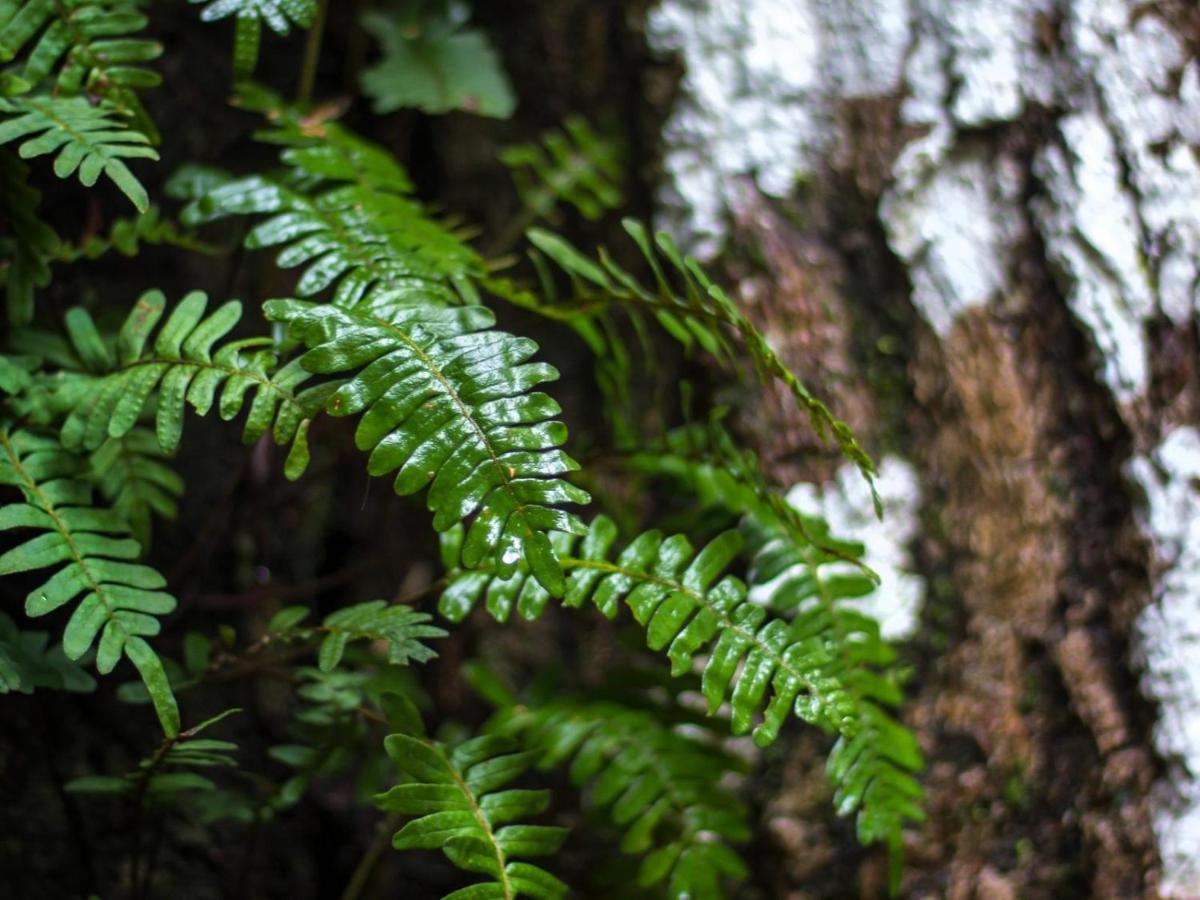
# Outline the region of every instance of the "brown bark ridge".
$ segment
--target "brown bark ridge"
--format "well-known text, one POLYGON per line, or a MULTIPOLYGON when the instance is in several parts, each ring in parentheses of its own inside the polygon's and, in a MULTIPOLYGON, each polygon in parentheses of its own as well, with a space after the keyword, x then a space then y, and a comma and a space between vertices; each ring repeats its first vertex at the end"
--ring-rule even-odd
MULTIPOLYGON (((916 671, 906 717, 928 753, 929 823, 910 834, 903 896, 952 898, 1189 896, 1200 889, 1184 858, 1164 867, 1163 825, 1155 826, 1166 761, 1153 741, 1158 710, 1139 688, 1145 640, 1138 617, 1151 603, 1171 604, 1128 462, 1139 454, 1150 460, 1166 434, 1197 422, 1195 302, 1200 213, 1175 201, 1200 190, 1200 71, 1197 17, 1188 5, 1091 0, 1048 2, 849 2, 732 0, 726 4, 669 3, 650 19, 651 39, 695 68, 707 66, 743 87, 718 88, 696 77, 667 134, 667 211, 702 250, 725 246, 744 301, 787 361, 878 451, 900 452, 919 467, 924 501, 914 555, 929 587, 920 627, 905 645, 916 671), (742 140, 787 143, 795 181, 784 190, 761 187, 778 157, 729 147, 719 119, 737 116, 742 140), (709 199, 688 185, 701 159, 708 160, 730 233, 715 236, 709 199), (794 54, 816 54, 817 64, 766 58, 777 48, 758 26, 792 27, 794 54)), ((848 846, 846 828, 819 813, 821 743, 802 739, 781 766, 779 793, 767 809, 763 832, 780 854, 765 887, 781 898, 871 896, 882 890, 881 859, 848 846)), ((837 461, 813 453, 815 439, 794 413, 782 429, 747 429, 781 484, 829 477, 837 461)), ((772 397, 770 409, 788 416, 788 403, 772 397)))

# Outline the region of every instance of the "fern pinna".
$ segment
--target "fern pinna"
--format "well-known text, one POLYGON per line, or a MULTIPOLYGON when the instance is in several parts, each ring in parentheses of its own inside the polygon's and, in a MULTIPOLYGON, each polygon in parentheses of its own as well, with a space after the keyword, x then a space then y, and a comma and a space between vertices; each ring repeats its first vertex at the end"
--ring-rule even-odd
POLYGON ((42 532, 0 556, 0 576, 55 567, 54 575, 29 593, 25 606, 26 615, 39 618, 82 597, 65 628, 62 648, 69 659, 78 660, 96 644, 96 668, 103 674, 113 670, 123 654, 138 668, 165 731, 171 735, 179 730, 179 713, 161 662, 144 638, 159 634, 159 617, 173 612, 176 600, 164 591, 165 579, 154 569, 137 561, 142 548, 130 535, 129 525, 113 511, 92 505, 92 486, 83 479, 84 461, 52 439, 29 431, 0 429, 0 483, 17 489, 25 500, 0 507, 0 529, 26 528, 42 532))
POLYGON ((439 849, 460 869, 485 876, 489 879, 447 894, 445 900, 512 900, 519 897, 553 900, 567 896, 567 886, 550 872, 518 858, 554 855, 567 835, 565 828, 517 823, 546 809, 550 799, 548 790, 500 789, 522 775, 533 764, 533 754, 515 748, 512 740, 494 734, 474 738, 451 748, 404 734, 392 734, 384 741, 387 752, 405 779, 375 800, 383 810, 414 817, 394 835, 393 844, 397 849, 439 849))

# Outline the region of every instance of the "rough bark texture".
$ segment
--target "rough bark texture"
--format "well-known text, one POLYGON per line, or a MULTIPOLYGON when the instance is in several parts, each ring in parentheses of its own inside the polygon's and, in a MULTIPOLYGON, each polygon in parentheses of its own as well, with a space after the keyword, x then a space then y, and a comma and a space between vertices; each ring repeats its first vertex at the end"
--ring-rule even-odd
MULTIPOLYGON (((1197 17, 1191 5, 1093 0, 851 1, 667 3, 651 16, 651 40, 687 60, 686 98, 667 131, 668 207, 703 252, 717 249, 725 235, 758 261, 741 272, 742 292, 787 358, 879 452, 899 452, 917 465, 925 499, 915 557, 930 585, 920 627, 907 643, 916 667, 909 718, 928 752, 929 823, 912 837, 904 894, 922 897, 1190 896, 1200 889, 1186 845, 1187 817, 1172 819, 1159 809, 1165 754, 1188 752, 1168 735, 1155 746, 1157 709, 1138 687, 1143 660, 1154 664, 1158 639, 1140 613, 1157 600, 1165 612, 1193 602, 1160 576, 1155 547, 1186 565, 1186 525, 1177 525, 1170 542, 1140 515, 1139 482, 1153 495, 1178 479, 1155 448, 1196 421, 1195 306, 1200 228, 1194 200, 1200 188, 1197 17)), ((773 879, 780 896, 845 896, 851 868, 864 895, 878 890, 880 860, 836 843, 845 836, 832 822, 814 826, 813 771, 822 748, 801 744, 783 769, 781 791, 763 827, 784 854, 773 879)), ((798 417, 788 427, 755 435, 782 482, 828 477, 836 463, 812 463, 812 437, 798 417)), ((1149 692, 1171 699, 1152 677, 1149 692)))

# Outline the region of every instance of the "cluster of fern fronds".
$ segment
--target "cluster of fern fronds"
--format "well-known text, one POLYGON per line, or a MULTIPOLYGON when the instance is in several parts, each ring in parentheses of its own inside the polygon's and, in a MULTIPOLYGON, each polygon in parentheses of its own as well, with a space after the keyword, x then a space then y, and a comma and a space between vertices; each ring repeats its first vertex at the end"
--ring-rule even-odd
MULTIPOLYGON (((299 93, 307 100, 328 5, 317 0, 193 0, 203 21, 234 18, 236 106, 260 118, 254 139, 277 150, 277 162, 258 171, 225 172, 201 160, 174 173, 152 206, 149 168, 163 140, 147 111, 162 45, 144 35, 154 8, 134 0, 0 0, 0 182, 6 225, 0 237, 9 326, 0 350, 0 578, 25 609, 0 615, 0 692, 113 690, 112 675, 132 717, 146 701, 157 715, 164 741, 128 772, 77 773, 67 792, 119 795, 132 811, 185 810, 198 822, 260 827, 290 812, 329 778, 345 778, 359 803, 378 806, 395 849, 441 852, 469 881, 453 898, 563 897, 570 891, 560 857, 611 837, 614 854, 636 860, 613 890, 695 898, 725 896, 750 873, 741 851, 754 832, 748 784, 764 757, 729 737, 750 733, 757 749, 806 724, 829 736, 828 782, 840 813, 855 816, 860 841, 885 843, 898 861, 906 826, 921 819, 920 749, 896 716, 903 699, 897 656, 856 601, 878 587, 857 546, 791 508, 728 431, 706 413, 669 434, 647 426, 632 399, 661 356, 696 355, 729 378, 782 382, 815 428, 870 480, 875 469, 852 434, 779 358, 739 304, 665 234, 624 219, 633 266, 577 249, 550 226, 614 216, 622 204, 620 141, 579 119, 498 155, 514 173, 517 212, 506 231, 489 237, 423 201, 402 162, 319 108, 288 102, 247 80, 257 66, 262 24, 279 34, 311 28, 299 93), (202 431, 200 416, 232 422, 259 466, 277 444, 285 478, 320 483, 340 454, 342 425, 371 477, 387 476, 396 504, 423 503, 441 550, 387 599, 342 596, 332 609, 288 603, 286 586, 259 590, 260 614, 240 634, 222 623, 188 631, 188 597, 173 593, 172 564, 154 551, 157 534, 213 526, 179 519, 189 494, 176 455, 202 431), (495 708, 488 722, 456 723, 437 708, 426 667, 449 632, 516 630, 556 608, 556 627, 581 635, 608 621, 641 637, 622 652, 626 670, 591 679, 558 660, 557 691, 541 676, 501 675, 477 659, 437 677, 463 679, 495 708), (502 329, 513 307, 538 315, 595 357, 594 384, 611 428, 612 463, 628 486, 666 485, 700 514, 693 533, 665 533, 586 467, 552 388, 560 376, 532 339, 502 329), (50 274, 115 251, 134 257, 149 243, 179 255, 271 251, 270 290, 235 301, 190 288, 169 296, 149 278, 127 297, 98 281, 87 299, 56 312, 50 274), (280 779, 257 774, 236 743, 204 735, 223 684, 266 671, 283 675, 294 697, 286 737, 266 752, 280 779), (43 220, 35 188, 49 173, 94 187, 103 175, 138 209, 133 219, 105 207, 109 224, 72 243, 43 220), (527 237, 527 261, 508 254, 527 237), (560 814, 577 802, 587 817, 560 814)), ((493 51, 455 3, 370 12, 362 25, 381 39, 384 57, 362 80, 379 113, 404 106, 510 115, 513 96, 493 51)), ((153 861, 136 851, 128 870, 135 895, 152 890, 153 861)), ((372 847, 346 891, 358 895, 380 853, 372 847)))

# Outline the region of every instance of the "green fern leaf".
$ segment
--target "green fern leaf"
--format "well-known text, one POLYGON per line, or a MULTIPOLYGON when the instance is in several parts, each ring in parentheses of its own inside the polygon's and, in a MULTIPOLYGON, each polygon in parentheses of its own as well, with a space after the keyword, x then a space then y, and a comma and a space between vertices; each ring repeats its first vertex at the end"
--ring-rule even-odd
POLYGON ((721 883, 745 879, 749 870, 729 844, 744 843, 751 838, 746 809, 720 783, 725 774, 738 768, 734 760, 717 750, 665 726, 657 714, 605 701, 591 702, 566 699, 530 709, 522 707, 502 729, 520 734, 524 743, 538 753, 540 768, 568 766, 572 784, 588 788, 591 805, 606 810, 614 825, 623 830, 621 851, 644 856, 638 880, 643 887, 664 883, 669 897, 711 900, 725 896, 721 883))
POLYGON ((97 105, 82 97, 64 98, 21 97, 0 100, 0 112, 12 116, 0 122, 0 145, 20 140, 19 155, 25 159, 56 152, 54 171, 59 178, 66 178, 78 171, 79 180, 86 186, 94 185, 101 174, 105 174, 133 203, 140 212, 149 208, 146 191, 124 162, 129 158, 159 159, 146 135, 129 127, 114 106, 107 101, 97 105))
MULTIPOLYGON (((761 745, 772 743, 791 709, 802 719, 851 736, 858 732, 855 707, 844 685, 830 669, 832 658, 821 636, 793 636, 784 620, 769 618, 766 610, 747 600, 747 587, 739 578, 723 574, 743 546, 740 533, 728 530, 697 552, 682 534, 665 538, 657 531, 642 532, 613 559, 609 557, 618 537, 615 524, 605 516, 597 516, 582 541, 577 535, 554 536, 559 563, 568 575, 564 603, 577 608, 589 600, 606 616, 614 619, 623 600, 646 631, 649 648, 666 651, 675 676, 693 671, 697 655, 709 647, 703 667, 702 690, 712 714, 727 699, 731 704, 733 733, 746 733, 766 701, 762 722, 754 728, 754 740, 761 745)), ((484 572, 452 572, 438 610, 452 621, 460 621, 486 593, 489 611, 506 615, 514 602, 524 618, 537 618, 550 598, 542 586, 529 578, 525 568, 506 578, 484 572)), ((461 534, 454 531, 445 536, 447 558, 454 559, 461 534)))
POLYGON ((381 296, 350 309, 283 300, 266 303, 267 317, 288 323, 290 336, 311 348, 299 361, 308 370, 320 374, 356 373, 328 397, 327 411, 335 417, 363 413, 356 435, 358 448, 371 451, 368 467, 373 476, 398 470, 393 489, 402 496, 429 488, 427 503, 441 532, 474 515, 462 546, 461 563, 471 569, 490 558, 500 573, 512 572, 522 557, 540 583, 557 596, 563 589, 563 575, 546 531, 584 532, 581 522, 554 504, 590 502, 586 493, 558 477, 579 467, 558 447, 566 440, 566 428, 553 418, 561 410, 549 396, 529 390, 558 376, 552 366, 527 362, 537 348, 534 342, 487 329, 495 319, 485 307, 415 308, 381 296))
POLYGON ((297 114, 266 97, 244 93, 248 107, 267 111, 278 127, 264 137, 288 146, 281 155, 289 177, 250 176, 213 186, 211 174, 202 182, 203 192, 183 211, 182 220, 192 226, 235 215, 270 215, 247 235, 247 248, 283 247, 276 260, 280 268, 306 267, 294 289, 298 297, 314 297, 336 284, 333 303, 348 307, 381 294, 409 297, 411 303, 452 305, 475 299, 469 280, 485 275, 484 261, 455 234, 430 218, 422 206, 411 197, 412 185, 403 169, 389 153, 332 123, 306 124, 297 114))
POLYGON ((484 736, 464 742, 452 750, 403 734, 392 734, 384 742, 388 754, 400 770, 405 781, 375 799, 382 809, 415 817, 394 835, 393 844, 397 849, 440 849, 457 868, 486 876, 490 880, 453 892, 445 900, 508 900, 524 896, 546 900, 564 897, 568 887, 544 869, 515 858, 554 855, 567 835, 563 828, 517 824, 523 818, 541 813, 549 804, 549 791, 515 789, 499 790, 522 774, 532 763, 532 754, 515 752, 511 741, 498 736, 484 736))
POLYGON ((109 101, 116 112, 132 120, 155 143, 158 135, 139 101, 136 90, 158 86, 162 77, 142 64, 156 59, 163 52, 159 42, 134 36, 148 24, 134 0, 10 0, 0 5, 0 63, 11 61, 24 51, 25 61, 16 71, 23 91, 33 89, 52 78, 53 82, 48 94, 57 98, 85 96, 109 101))
POLYGON ((41 404, 67 413, 61 431, 64 447, 96 450, 108 439, 127 436, 155 399, 155 429, 159 445, 170 454, 178 447, 184 425, 185 406, 190 405, 203 416, 215 405, 224 420, 236 418, 251 396, 242 438, 249 445, 269 433, 280 446, 292 444, 284 472, 291 478, 299 477, 308 464, 307 428, 311 417, 318 412, 336 382, 298 391, 309 374, 295 361, 277 369, 270 339, 248 338, 213 347, 239 323, 242 304, 231 300, 206 316, 207 298, 201 291, 188 294, 154 333, 167 308, 164 296, 157 290, 143 294, 125 322, 113 348, 103 339, 84 310, 76 308, 67 317, 69 337, 81 371, 56 375, 49 383, 54 393, 41 404))
POLYGON ((406 665, 411 661, 426 662, 438 655, 420 641, 424 639, 445 637, 446 630, 428 624, 430 616, 401 605, 389 605, 386 601, 377 600, 350 606, 332 613, 324 619, 321 630, 325 633, 318 652, 318 665, 322 671, 329 672, 337 667, 349 642, 353 640, 367 640, 382 641, 388 644, 387 662, 396 665, 406 665))
POLYGON ((160 590, 166 582, 156 570, 136 562, 141 547, 129 537, 128 525, 111 510, 91 506, 91 486, 82 479, 83 461, 53 441, 25 431, 0 430, 0 483, 17 488, 24 496, 24 502, 0 507, 0 529, 33 528, 43 532, 0 555, 0 576, 54 567, 55 575, 28 595, 25 612, 31 617, 43 616, 84 595, 67 624, 62 647, 68 659, 78 660, 98 642, 95 667, 104 675, 113 670, 123 653, 138 668, 166 734, 175 734, 179 727, 178 710, 161 662, 144 638, 159 633, 158 617, 174 611, 176 599, 160 590))
POLYGON ((496 118, 508 118, 515 108, 516 100, 500 60, 482 31, 465 28, 465 7, 456 6, 446 15, 431 14, 424 3, 409 3, 406 10, 363 14, 361 26, 379 41, 383 53, 380 61, 360 75, 363 93, 372 99, 374 112, 384 114, 403 108, 416 108, 435 114, 459 110, 496 118))
POLYGON ((192 4, 207 3, 200 16, 203 21, 215 21, 231 16, 237 17, 234 51, 234 71, 236 80, 248 78, 253 72, 257 62, 261 35, 261 25, 264 21, 272 30, 281 35, 287 35, 292 24, 305 28, 312 26, 317 10, 317 0, 190 0, 192 4))

